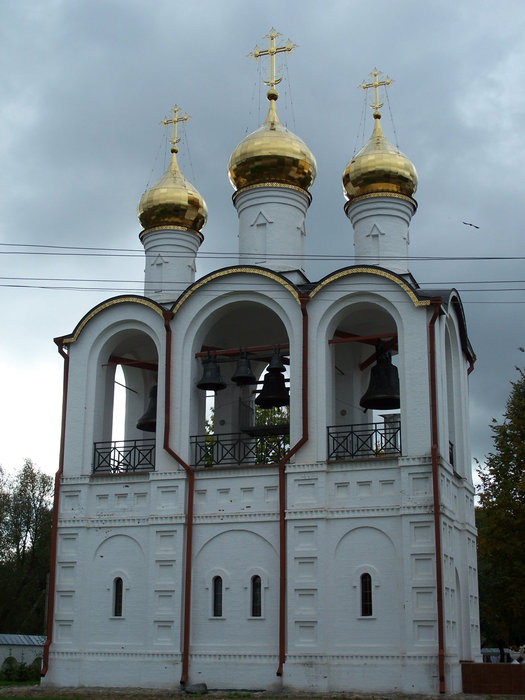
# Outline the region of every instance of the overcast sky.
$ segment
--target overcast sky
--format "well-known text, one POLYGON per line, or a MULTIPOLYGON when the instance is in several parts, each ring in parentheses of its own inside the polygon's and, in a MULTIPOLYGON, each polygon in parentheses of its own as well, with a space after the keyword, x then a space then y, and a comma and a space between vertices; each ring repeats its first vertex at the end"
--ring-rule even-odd
POLYGON ((263 121, 267 107, 258 64, 248 55, 256 45, 267 47, 264 37, 272 26, 298 46, 285 63, 278 105, 279 118, 308 144, 317 159, 318 171, 307 221, 308 276, 312 281, 353 261, 352 229, 344 213, 341 177, 347 163, 372 132, 372 120, 359 85, 375 67, 394 80, 383 109, 383 132, 414 162, 419 175, 418 210, 411 222, 411 270, 421 286, 457 286, 463 299, 471 342, 478 359, 470 377, 472 454, 481 460, 492 447, 490 421, 501 418, 518 363, 524 365, 525 325, 523 119, 525 108, 525 4, 523 0, 355 1, 346 0, 194 0, 0 0, 0 360, 2 399, 0 406, 0 462, 7 471, 19 468, 27 456, 51 475, 58 467, 62 364, 52 338, 70 332, 85 313, 103 299, 124 292, 142 293, 143 257, 135 209, 142 194, 167 167, 166 132, 159 123, 176 103, 193 118, 185 124, 179 160, 182 171, 204 196, 209 212, 197 275, 235 261, 237 222, 227 170, 228 159, 236 144, 263 121), (232 253, 232 261, 213 260, 213 252, 232 253), (342 257, 331 262, 315 260, 316 253, 342 257))

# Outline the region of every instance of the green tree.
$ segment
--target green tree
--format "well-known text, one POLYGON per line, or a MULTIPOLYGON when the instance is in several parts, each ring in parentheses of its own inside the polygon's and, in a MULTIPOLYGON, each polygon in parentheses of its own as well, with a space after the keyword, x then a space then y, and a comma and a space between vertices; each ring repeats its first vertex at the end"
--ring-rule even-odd
POLYGON ((256 461, 263 463, 268 463, 277 462, 286 452, 289 447, 289 427, 290 417, 289 406, 265 409, 255 406, 255 426, 261 430, 256 447, 256 461))
POLYGON ((517 367, 520 376, 512 385, 502 423, 492 422, 491 428, 493 435, 494 451, 487 456, 484 465, 480 465, 478 472, 481 482, 477 514, 481 625, 483 638, 487 643, 496 644, 500 641, 512 645, 523 644, 525 631, 525 606, 523 594, 525 575, 525 372, 517 367))
POLYGON ((0 598, 0 633, 43 633, 45 597, 50 551, 51 529, 51 498, 53 483, 51 478, 37 469, 28 458, 19 472, 11 479, 6 478, 2 470, 0 474, 0 531, 1 539, 0 562, 0 584, 2 591, 0 598))

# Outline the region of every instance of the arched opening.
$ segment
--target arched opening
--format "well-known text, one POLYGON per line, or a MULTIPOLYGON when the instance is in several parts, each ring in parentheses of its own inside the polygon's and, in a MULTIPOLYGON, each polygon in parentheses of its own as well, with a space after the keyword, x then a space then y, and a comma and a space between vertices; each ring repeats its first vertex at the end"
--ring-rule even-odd
POLYGON ((208 467, 217 465, 274 463, 284 455, 289 446, 290 402, 289 339, 283 322, 274 311, 259 303, 243 301, 227 305, 216 313, 195 350, 195 388, 191 420, 196 432, 191 438, 191 460, 196 467, 208 467))
POLYGON ((212 611, 213 617, 223 617, 223 584, 221 576, 216 576, 213 578, 212 593, 212 611))
POLYGON ((112 435, 111 439, 113 442, 120 441, 125 439, 126 396, 127 388, 125 384, 125 376, 122 368, 120 365, 115 368, 114 385, 113 407, 112 424, 112 435))
POLYGON ((150 470, 154 468, 156 424, 156 402, 151 400, 151 393, 157 384, 158 356, 156 346, 151 337, 144 332, 134 329, 119 331, 107 342, 99 356, 99 364, 97 368, 94 426, 94 448, 93 471, 110 472, 135 471, 143 469, 150 470), (140 420, 150 408, 151 419, 146 430, 141 429, 145 422, 140 420))
POLYGON ((251 617, 262 617, 262 589, 261 578, 258 574, 251 577, 251 617))
POLYGON ((123 603, 123 581, 121 577, 116 577, 113 582, 113 617, 122 617, 123 603))
POLYGON ((370 573, 363 573, 360 577, 360 587, 361 609, 361 617, 368 617, 373 615, 372 586, 372 579, 370 573))
POLYGON ((445 364, 446 386, 446 413, 448 440, 448 461, 454 472, 464 478, 466 472, 466 468, 463 451, 464 447, 464 431, 461 427, 462 415, 462 401, 461 380, 459 372, 461 365, 461 352, 458 339, 453 326, 445 328, 445 364))
POLYGON ((398 343, 397 326, 392 316, 377 304, 362 302, 351 305, 335 319, 329 344, 331 348, 331 386, 332 404, 331 425, 328 430, 328 460, 341 460, 399 455, 401 451, 400 408, 401 402, 399 377, 397 365, 398 343))

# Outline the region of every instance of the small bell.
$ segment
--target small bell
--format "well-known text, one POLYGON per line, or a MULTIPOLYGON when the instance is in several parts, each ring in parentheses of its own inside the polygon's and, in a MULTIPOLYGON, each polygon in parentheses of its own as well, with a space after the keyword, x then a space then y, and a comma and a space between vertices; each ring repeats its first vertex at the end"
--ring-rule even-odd
POLYGON ((397 367, 392 364, 391 357, 391 353, 383 350, 382 342, 379 342, 376 347, 376 364, 371 368, 369 385, 367 390, 360 400, 360 406, 366 409, 386 410, 397 409, 400 407, 400 401, 399 380, 397 367))
POLYGON ((157 397, 157 385, 153 385, 149 392, 149 402, 146 411, 139 419, 136 425, 137 429, 147 432, 156 432, 156 419, 157 397))
POLYGON ((274 347, 274 351, 270 362, 268 366, 268 370, 275 370, 284 373, 286 369, 281 359, 279 347, 274 347))
POLYGON ((238 360, 236 368, 231 380, 239 386, 244 386, 257 384, 257 379, 253 373, 250 363, 247 357, 247 350, 242 351, 238 360))
POLYGON ((214 352, 211 356, 208 352, 208 359, 203 361, 203 374, 197 385, 198 388, 202 390, 219 391, 226 388, 226 384, 222 379, 219 366, 214 352))

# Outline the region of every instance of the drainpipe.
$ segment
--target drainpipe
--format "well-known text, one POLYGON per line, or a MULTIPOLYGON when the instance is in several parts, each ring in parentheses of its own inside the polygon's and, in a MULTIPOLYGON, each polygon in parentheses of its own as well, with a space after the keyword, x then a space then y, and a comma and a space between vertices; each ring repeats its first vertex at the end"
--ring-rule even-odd
POLYGON ((277 676, 282 676, 286 653, 286 585, 287 581, 286 576, 287 572, 286 563, 287 556, 286 541, 286 522, 285 518, 286 506, 286 490, 285 465, 291 458, 308 440, 308 316, 306 306, 310 297, 306 294, 301 294, 300 299, 302 319, 302 436, 290 449, 279 462, 279 545, 280 553, 279 570, 280 574, 279 579, 280 583, 279 592, 279 650, 277 676))
POLYGON ((164 319, 166 334, 165 392, 164 431, 163 449, 175 459, 185 471, 188 478, 187 485, 186 537, 185 548, 185 568, 183 622, 182 669, 180 684, 184 686, 188 681, 189 647, 191 620, 191 600, 192 566, 193 513, 194 507, 194 471, 170 446, 171 379, 171 356, 172 336, 170 322, 173 317, 173 313, 169 311, 164 311, 164 319))
POLYGON ((433 496, 434 530, 436 561, 437 618, 438 626, 438 656, 439 678, 439 690, 441 694, 445 693, 444 635, 442 572, 441 541, 440 514, 439 481, 438 421, 437 412, 436 367, 436 360, 435 353, 436 333, 435 324, 440 312, 441 298, 435 298, 430 300, 435 310, 429 324, 429 345, 430 397, 431 429, 431 453, 433 496))
POLYGON ((52 522, 50 564, 47 621, 47 636, 43 651, 43 663, 40 674, 42 677, 46 675, 49 667, 49 650, 53 639, 54 605, 56 582, 57 539, 60 484, 63 472, 66 416, 69 370, 69 355, 65 352, 62 338, 55 338, 54 342, 58 345, 58 352, 64 358, 63 379, 63 392, 61 426, 61 434, 59 458, 59 468, 55 475, 54 486, 54 496, 52 522))

